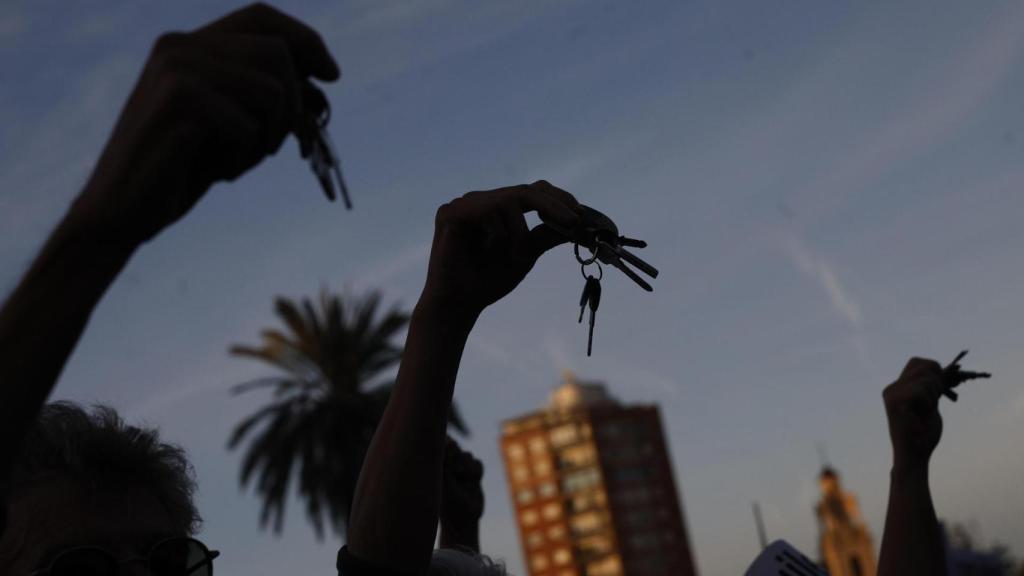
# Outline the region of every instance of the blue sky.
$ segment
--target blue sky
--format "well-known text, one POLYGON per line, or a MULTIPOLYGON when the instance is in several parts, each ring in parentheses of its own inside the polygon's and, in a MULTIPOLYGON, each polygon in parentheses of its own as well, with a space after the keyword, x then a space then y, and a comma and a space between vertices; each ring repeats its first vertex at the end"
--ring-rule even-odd
MULTIPOLYGON (((568 247, 547 254, 521 288, 482 317, 466 353, 456 394, 475 435, 466 443, 487 465, 483 547, 524 573, 497 448, 498 422, 541 405, 565 368, 604 382, 624 401, 660 403, 701 574, 739 574, 758 552, 749 502, 761 502, 769 533, 816 554, 814 505, 819 443, 857 495, 878 543, 883 522, 890 454, 880 393, 911 354, 950 359, 960 348, 971 347, 968 365, 996 373, 994 380, 968 386, 957 405, 944 404, 945 438, 933 461, 933 491, 940 516, 976 523, 984 540, 1001 540, 1023 554, 1024 372, 1018 360, 1024 339, 1023 115, 1024 6, 1010 2, 825 3, 796 0, 765 2, 462 1, 384 2, 361 1, 282 3, 280 7, 316 25, 343 67, 343 81, 326 89, 335 112, 332 128, 354 196, 355 212, 326 203, 293 142, 238 182, 217 186, 189 217, 141 250, 98 308, 55 397, 109 403, 188 448, 200 477, 206 541, 225 552, 218 562, 225 573, 326 573, 339 542, 316 542, 295 505, 282 538, 258 531, 258 500, 237 488, 238 457, 224 448, 229 429, 264 398, 229 396, 230 385, 267 373, 261 366, 227 356, 229 344, 255 341, 260 328, 273 324, 272 297, 313 295, 321 288, 383 288, 388 298, 412 306, 423 281, 435 208, 463 192, 546 178, 614 217, 624 232, 650 241, 643 255, 663 271, 650 295, 615 273, 607 275, 592 359, 585 356, 585 330, 574 322, 581 280, 568 247)), ((220 2, 50 2, 4 2, 0 19, 0 290, 8 293, 87 176, 155 37, 164 30, 192 28, 237 6, 220 2)))

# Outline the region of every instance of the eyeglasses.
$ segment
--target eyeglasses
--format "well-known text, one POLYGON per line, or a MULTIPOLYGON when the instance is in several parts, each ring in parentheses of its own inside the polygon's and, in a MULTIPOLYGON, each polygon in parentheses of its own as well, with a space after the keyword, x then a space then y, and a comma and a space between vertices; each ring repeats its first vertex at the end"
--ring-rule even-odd
POLYGON ((120 560, 102 548, 87 546, 71 548, 62 552, 45 568, 32 573, 31 576, 120 576, 122 565, 137 562, 145 562, 149 576, 213 576, 213 560, 219 556, 219 551, 211 551, 200 541, 185 537, 176 537, 161 541, 152 547, 146 556, 134 556, 120 560))

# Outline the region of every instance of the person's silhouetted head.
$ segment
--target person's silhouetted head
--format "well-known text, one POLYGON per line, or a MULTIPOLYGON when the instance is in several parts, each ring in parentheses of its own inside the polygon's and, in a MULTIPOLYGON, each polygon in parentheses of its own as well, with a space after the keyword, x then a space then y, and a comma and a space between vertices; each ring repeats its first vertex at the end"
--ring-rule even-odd
MULTIPOLYGON (((21 576, 46 567, 53 558, 63 551, 80 546, 96 546, 119 559, 146 555, 154 544, 167 538, 193 535, 201 522, 193 500, 195 485, 193 472, 183 449, 161 442, 155 430, 126 425, 112 408, 98 406, 89 412, 74 404, 62 402, 49 404, 44 408, 14 465, 7 504, 6 528, 0 538, 0 573, 21 576)), ((135 562, 121 565, 121 575, 145 574, 145 563, 135 562)))

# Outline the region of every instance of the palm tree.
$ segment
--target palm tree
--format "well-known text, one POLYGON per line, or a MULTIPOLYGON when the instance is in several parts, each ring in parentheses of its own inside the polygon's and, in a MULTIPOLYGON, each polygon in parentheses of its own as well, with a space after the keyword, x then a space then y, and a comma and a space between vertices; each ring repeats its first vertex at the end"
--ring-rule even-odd
MULTIPOLYGON (((240 345, 230 347, 231 354, 260 360, 278 369, 282 373, 234 386, 234 394, 265 388, 273 389, 272 401, 237 424, 227 445, 233 450, 248 438, 240 473, 241 486, 252 484, 262 499, 261 526, 265 528, 272 519, 275 532, 281 532, 289 485, 294 473, 309 518, 318 536, 322 538, 325 518, 338 535, 344 532, 358 475, 371 438, 384 409, 394 382, 382 376, 399 362, 402 350, 393 341, 408 324, 410 315, 394 306, 378 317, 381 293, 374 291, 361 297, 338 297, 322 289, 318 308, 306 297, 300 304, 281 296, 275 300, 275 311, 288 330, 267 329, 261 333, 262 344, 256 347, 240 345)), ((464 435, 468 432, 454 404, 449 419, 453 428, 464 435)))

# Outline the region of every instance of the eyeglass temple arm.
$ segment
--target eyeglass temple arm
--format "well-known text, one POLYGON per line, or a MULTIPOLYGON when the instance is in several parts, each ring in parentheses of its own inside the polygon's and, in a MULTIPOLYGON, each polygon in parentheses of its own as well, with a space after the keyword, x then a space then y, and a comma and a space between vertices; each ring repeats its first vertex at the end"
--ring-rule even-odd
POLYGON ((194 565, 186 569, 186 574, 191 574, 197 570, 209 564, 220 555, 220 551, 214 550, 210 550, 208 558, 206 558, 194 565))

